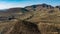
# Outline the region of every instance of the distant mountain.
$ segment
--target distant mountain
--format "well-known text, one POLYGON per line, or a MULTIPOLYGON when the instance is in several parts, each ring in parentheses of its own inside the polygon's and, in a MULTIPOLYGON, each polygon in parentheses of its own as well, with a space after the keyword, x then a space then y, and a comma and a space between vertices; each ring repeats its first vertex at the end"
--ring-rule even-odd
POLYGON ((29 11, 24 8, 9 8, 11 9, 1 10, 0 9, 0 13, 21 13, 19 12, 24 13, 26 12, 29 11))
POLYGON ((7 10, 9 11, 7 12, 15 13, 19 13, 20 12, 24 13, 28 11, 29 10, 27 10, 24 8, 11 8, 7 10))
POLYGON ((39 5, 34 5, 25 7, 27 10, 34 11, 44 8, 51 9, 55 8, 54 7, 50 5, 44 4, 37 4, 39 5))
POLYGON ((11 9, 1 10, 0 11, 0 18, 1 16, 0 20, 2 20, 2 21, 6 19, 6 20, 12 17, 12 16, 17 17, 21 16, 20 15, 25 13, 26 12, 30 12, 24 8, 9 8, 11 9), (3 17, 3 18, 2 19, 2 17, 3 17), (5 17, 5 18, 4 19, 4 17, 5 17))

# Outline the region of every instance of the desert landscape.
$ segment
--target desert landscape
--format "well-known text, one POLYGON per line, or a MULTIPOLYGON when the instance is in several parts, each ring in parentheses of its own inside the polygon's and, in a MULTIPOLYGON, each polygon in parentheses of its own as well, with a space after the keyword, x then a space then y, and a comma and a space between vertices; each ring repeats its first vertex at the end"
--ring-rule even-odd
POLYGON ((37 4, 35 5, 27 6, 23 8, 21 7, 11 8, 4 10, 0 10, 0 34, 60 34, 60 6, 56 6, 54 7, 50 5, 46 4, 37 4))

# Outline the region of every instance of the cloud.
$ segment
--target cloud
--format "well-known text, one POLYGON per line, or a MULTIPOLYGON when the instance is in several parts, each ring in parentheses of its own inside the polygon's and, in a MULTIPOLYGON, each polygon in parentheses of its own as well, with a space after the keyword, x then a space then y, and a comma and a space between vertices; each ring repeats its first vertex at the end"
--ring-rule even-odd
POLYGON ((22 6, 18 3, 0 3, 0 9, 6 9, 14 7, 20 7, 22 6))

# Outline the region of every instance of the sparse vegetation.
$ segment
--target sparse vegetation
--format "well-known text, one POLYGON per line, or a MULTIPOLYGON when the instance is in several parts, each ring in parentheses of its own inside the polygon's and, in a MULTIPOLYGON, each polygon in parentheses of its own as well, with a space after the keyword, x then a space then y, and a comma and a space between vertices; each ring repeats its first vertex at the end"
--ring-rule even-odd
POLYGON ((11 8, 6 10, 6 13, 5 11, 1 12, 0 13, 0 34, 60 34, 59 31, 60 33, 60 9, 57 5, 57 7, 54 7, 50 5, 44 4, 39 4, 41 5, 36 5, 28 6, 24 8, 11 8))

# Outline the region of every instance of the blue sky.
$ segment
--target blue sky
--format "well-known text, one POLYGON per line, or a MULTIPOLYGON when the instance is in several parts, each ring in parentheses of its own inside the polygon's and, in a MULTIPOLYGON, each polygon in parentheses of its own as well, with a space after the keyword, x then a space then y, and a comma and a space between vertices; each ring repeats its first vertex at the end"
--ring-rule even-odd
POLYGON ((0 0, 0 9, 6 9, 14 7, 23 7, 36 4, 40 4, 45 3, 53 6, 60 5, 60 0, 0 0))

